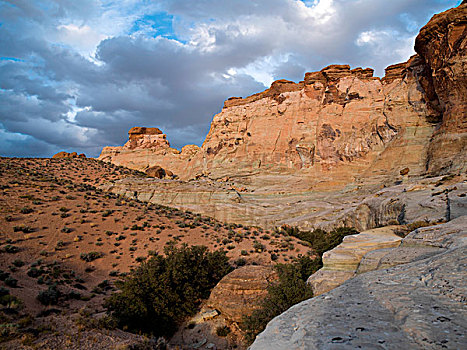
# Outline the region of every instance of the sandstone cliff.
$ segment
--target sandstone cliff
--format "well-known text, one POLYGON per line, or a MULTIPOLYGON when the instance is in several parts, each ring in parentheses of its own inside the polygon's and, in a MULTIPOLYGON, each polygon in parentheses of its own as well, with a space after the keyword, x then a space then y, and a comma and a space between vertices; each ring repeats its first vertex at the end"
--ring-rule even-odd
MULTIPOLYGON (((141 170, 158 166, 184 180, 202 178, 196 182, 127 180, 111 185, 108 190, 156 203, 192 210, 224 220, 254 225, 272 226, 284 224, 298 225, 305 229, 316 227, 329 228, 334 225, 350 225, 366 230, 396 220, 403 224, 412 222, 418 210, 426 212, 429 205, 419 206, 405 190, 405 184, 415 183, 427 175, 462 174, 466 169, 466 122, 466 29, 467 3, 458 7, 435 16, 421 31, 416 41, 417 54, 404 63, 389 66, 383 79, 373 77, 372 69, 352 68, 346 65, 332 65, 318 72, 307 73, 303 81, 296 83, 285 80, 276 81, 265 91, 246 98, 231 98, 225 102, 223 110, 213 118, 210 131, 201 147, 190 145, 179 151, 172 148, 160 130, 137 128, 130 130, 130 141, 122 147, 105 147, 99 159, 141 170), (370 196, 384 187, 393 188, 377 199, 370 196)), ((450 199, 444 198, 435 207, 440 209, 439 217, 446 217, 450 199)), ((421 182, 422 189, 432 186, 439 180, 421 182)), ((423 195, 423 202, 430 202, 429 195, 423 195)))
POLYGON ((243 177, 256 176, 245 181, 256 187, 264 184, 263 174, 298 174, 308 187, 322 183, 333 188, 353 182, 363 177, 367 179, 381 175, 394 179, 401 169, 407 168, 411 176, 428 173, 435 174, 466 170, 465 157, 467 132, 466 103, 467 86, 466 65, 466 5, 461 5, 457 9, 435 16, 421 31, 416 40, 417 54, 404 63, 389 66, 383 79, 373 77, 373 69, 352 68, 347 65, 331 65, 318 72, 307 73, 303 81, 296 83, 285 80, 277 80, 266 91, 244 98, 231 98, 225 102, 223 110, 213 118, 210 130, 201 148, 191 145, 184 147, 181 152, 173 149, 159 129, 133 128, 130 132, 130 140, 122 147, 105 147, 99 159, 141 170, 158 165, 175 173, 182 179, 189 179, 203 174, 214 179, 230 176, 243 177))
POLYGON ((262 185, 261 176, 273 174, 299 174, 305 181, 307 186, 324 182, 343 185, 353 181, 360 176, 395 175, 404 167, 408 167, 412 176, 426 171, 427 157, 426 149, 437 124, 432 122, 438 118, 434 110, 424 103, 425 96, 419 85, 417 78, 422 62, 419 57, 414 57, 405 64, 388 67, 387 74, 383 79, 375 78, 371 69, 352 69, 345 65, 332 65, 318 72, 306 74, 304 81, 298 83, 282 80, 274 82, 269 90, 244 99, 236 98, 227 100, 223 109, 212 121, 211 128, 201 148, 187 146, 180 152, 171 148, 164 134, 139 134, 137 140, 130 129, 130 140, 122 147, 105 147, 99 159, 143 170, 151 166, 158 165, 175 173, 183 180, 202 174, 214 179, 230 176, 234 177, 256 175, 250 182, 256 187, 262 185), (397 160, 398 166, 393 166, 397 160))

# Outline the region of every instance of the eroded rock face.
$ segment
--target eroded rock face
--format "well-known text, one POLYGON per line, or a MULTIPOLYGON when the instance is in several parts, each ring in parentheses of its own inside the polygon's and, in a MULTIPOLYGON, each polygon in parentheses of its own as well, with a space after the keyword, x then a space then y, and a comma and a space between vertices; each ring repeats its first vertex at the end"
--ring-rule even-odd
POLYGON ((275 81, 266 91, 244 98, 235 97, 225 101, 223 110, 213 118, 210 130, 201 148, 192 145, 184 147, 181 152, 171 148, 165 136, 159 129, 138 127, 130 130, 129 141, 122 147, 105 148, 99 159, 142 170, 157 164, 176 173, 183 180, 195 178, 202 175, 215 179, 233 175, 238 178, 256 175, 248 180, 257 189, 268 183, 262 176, 274 174, 284 176, 276 181, 288 186, 288 175, 296 175, 313 187, 324 185, 329 189, 338 189, 363 177, 368 181, 381 176, 395 180, 403 169, 409 169, 411 177, 425 174, 428 170, 432 175, 465 170, 467 123, 466 97, 467 93, 466 62, 466 4, 457 8, 436 16, 421 30, 416 42, 417 54, 404 63, 389 66, 383 79, 373 77, 373 69, 351 68, 347 65, 331 65, 318 72, 306 73, 304 80, 298 83, 286 80, 275 81))
POLYGON ((373 174, 393 172, 389 165, 397 161, 413 170, 414 175, 425 170, 425 150, 434 126, 426 120, 431 111, 424 107, 423 96, 416 82, 417 61, 413 60, 401 65, 400 71, 383 80, 373 77, 371 69, 352 69, 347 65, 332 65, 318 72, 306 74, 304 81, 297 83, 282 80, 273 83, 269 90, 243 99, 237 98, 226 101, 224 108, 212 121, 211 128, 202 147, 203 153, 203 172, 215 179, 231 174, 272 173, 287 174, 300 172, 301 176, 308 176, 311 183, 316 182, 325 174, 333 179, 333 186, 353 181, 355 177, 366 172, 373 174))
POLYGON ((272 267, 248 265, 237 269, 225 276, 215 287, 212 291, 206 305, 211 308, 219 311, 222 316, 231 321, 236 322, 241 322, 243 316, 250 315, 256 309, 260 308, 260 302, 267 294, 267 286, 278 278, 277 274, 272 267))
POLYGON ((398 252, 391 257, 400 260, 402 254, 411 255, 404 261, 409 263, 379 271, 374 271, 361 274, 329 292, 296 305, 271 321, 250 348, 251 350, 298 349, 352 349, 356 348, 373 349, 458 349, 467 347, 466 330, 467 308, 465 302, 467 273, 465 267, 467 256, 466 239, 466 217, 461 217, 445 224, 428 227, 414 231, 406 239, 417 237, 417 246, 423 245, 423 250, 409 251, 403 242, 400 248, 388 249, 381 254, 383 264, 394 262, 388 255, 389 251, 398 252))
POLYGON ((54 158, 86 158, 86 155, 84 154, 78 154, 77 152, 73 152, 69 153, 64 151, 60 151, 62 152, 57 153, 51 157, 54 158))
POLYGON ((436 174, 459 169, 465 169, 465 157, 458 157, 459 154, 466 154, 467 146, 467 62, 466 56, 467 50, 467 2, 454 9, 435 15, 421 30, 416 39, 415 48, 423 61, 429 74, 425 75, 427 79, 421 80, 421 85, 430 92, 428 101, 436 108, 442 112, 442 121, 440 127, 435 133, 429 149, 429 171, 436 174))
POLYGON ((145 171, 152 167, 159 166, 163 168, 167 173, 174 174, 185 174, 189 162, 200 149, 197 145, 188 145, 183 148, 181 152, 173 148, 171 148, 166 136, 159 128, 133 127, 129 132, 129 139, 124 146, 118 147, 105 147, 98 159, 111 162, 117 165, 125 166, 136 170, 145 171))
POLYGON ((352 70, 346 65, 332 65, 318 72, 306 74, 304 81, 297 83, 284 80, 276 81, 264 92, 245 98, 235 98, 226 100, 223 111, 213 118, 210 131, 201 148, 189 146, 179 152, 171 148, 163 133, 145 134, 143 130, 130 131, 130 139, 124 147, 105 148, 99 158, 142 170, 146 167, 156 164, 171 170, 183 179, 193 178, 200 173, 215 179, 230 175, 241 176, 253 173, 266 174, 277 173, 285 175, 299 172, 311 183, 321 183, 323 174, 332 178, 333 186, 342 186, 358 176, 389 175, 398 175, 392 167, 397 158, 400 168, 409 167, 413 175, 423 173, 426 165, 426 150, 435 126, 430 121, 431 111, 424 103, 424 94, 417 81, 421 61, 414 58, 407 63, 401 64, 398 70, 388 68, 388 76, 382 80, 372 76, 373 70, 358 68, 352 70))
POLYGON ((318 271, 309 277, 307 282, 311 287, 315 296, 322 294, 340 285, 350 278, 354 276, 364 255, 372 251, 385 248, 398 247, 402 238, 393 232, 399 228, 396 226, 389 226, 387 227, 379 228, 366 231, 357 234, 344 237, 343 242, 332 250, 328 251, 323 254, 323 268, 318 271))

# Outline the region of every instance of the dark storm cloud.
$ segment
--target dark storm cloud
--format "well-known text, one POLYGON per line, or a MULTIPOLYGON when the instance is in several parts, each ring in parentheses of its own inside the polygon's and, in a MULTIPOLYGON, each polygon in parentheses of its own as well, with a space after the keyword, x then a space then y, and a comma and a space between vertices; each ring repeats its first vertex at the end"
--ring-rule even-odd
POLYGON ((136 125, 161 127, 175 147, 180 147, 187 143, 202 143, 213 115, 219 111, 225 99, 231 96, 244 96, 261 90, 274 79, 301 80, 305 71, 317 70, 331 63, 348 63, 352 65, 373 66, 380 75, 386 65, 405 60, 412 54, 413 40, 419 29, 435 13, 456 5, 459 1, 415 0, 333 0, 309 1, 287 0, 196 0, 167 0, 156 2, 129 0, 118 2, 107 0, 68 0, 0 1, 0 154, 19 156, 48 156, 59 150, 74 150, 96 156, 103 146, 123 144, 128 128, 136 125))

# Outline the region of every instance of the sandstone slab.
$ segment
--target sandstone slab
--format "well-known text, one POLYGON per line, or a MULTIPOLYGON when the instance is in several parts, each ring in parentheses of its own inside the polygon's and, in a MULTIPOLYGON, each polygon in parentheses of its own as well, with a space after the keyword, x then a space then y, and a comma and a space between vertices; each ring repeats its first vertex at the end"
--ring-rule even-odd
POLYGON ((434 236, 451 236, 453 242, 450 249, 441 249, 439 254, 420 260, 383 270, 361 274, 329 292, 296 305, 271 321, 249 349, 253 350, 268 349, 352 349, 356 348, 375 349, 459 349, 467 347, 467 310, 465 297, 467 292, 467 247, 460 233, 466 234, 466 226, 463 220, 458 219, 446 224, 424 228, 423 232, 429 245, 434 236))
POLYGON ((398 228, 397 225, 369 230, 355 235, 344 236, 343 242, 332 250, 328 251, 323 254, 323 268, 308 278, 307 283, 310 284, 314 295, 319 295, 328 291, 340 285, 355 275, 360 262, 365 254, 378 249, 395 247, 399 246, 400 242, 402 238, 393 232, 398 228))

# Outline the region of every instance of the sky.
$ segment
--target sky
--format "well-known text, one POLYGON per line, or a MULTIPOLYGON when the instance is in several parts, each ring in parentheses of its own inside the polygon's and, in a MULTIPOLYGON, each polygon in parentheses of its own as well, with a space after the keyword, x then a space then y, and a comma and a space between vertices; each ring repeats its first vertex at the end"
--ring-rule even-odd
POLYGON ((60 151, 75 151, 96 158, 104 146, 122 145, 128 138, 127 131, 134 126, 158 127, 165 133, 172 146, 179 149, 186 144, 202 144, 214 115, 221 110, 224 100, 232 96, 247 96, 265 89, 276 79, 302 80, 305 72, 317 71, 330 64, 349 64, 353 67, 373 67, 377 76, 383 76, 385 66, 404 61, 414 54, 413 45, 419 30, 435 14, 460 4, 458 0, 152 0, 0 0, 0 155, 14 157, 49 157, 60 151))

